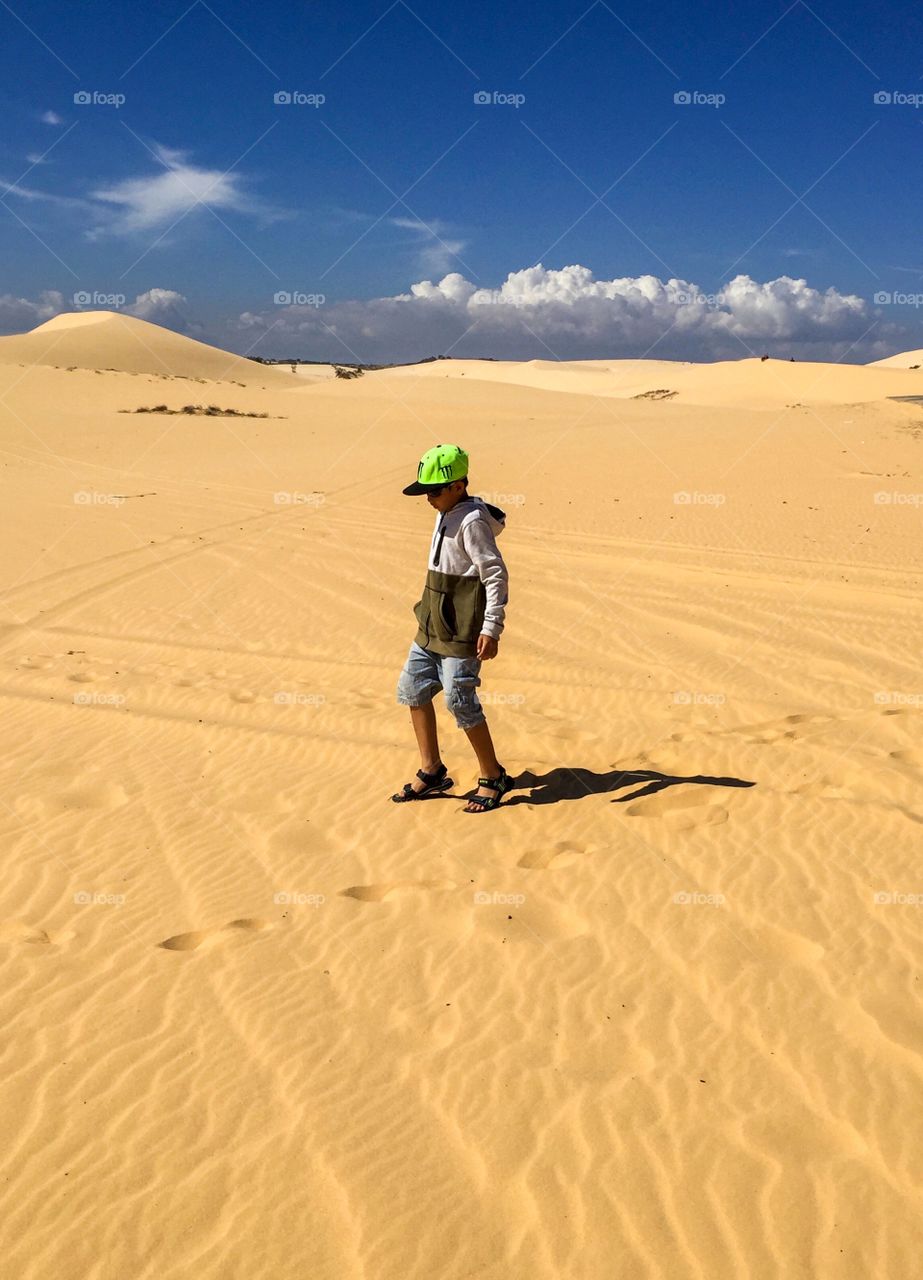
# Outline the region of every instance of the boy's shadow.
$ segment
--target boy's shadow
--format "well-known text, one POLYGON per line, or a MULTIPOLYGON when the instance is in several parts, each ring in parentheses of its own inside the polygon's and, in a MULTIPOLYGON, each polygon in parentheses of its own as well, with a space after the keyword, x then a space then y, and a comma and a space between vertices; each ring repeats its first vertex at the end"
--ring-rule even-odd
POLYGON ((528 796, 512 796, 504 799, 504 805, 528 804, 541 805, 581 799, 588 795, 606 793, 627 788, 638 788, 627 794, 614 797, 611 803, 624 803, 653 794, 672 785, 697 783, 705 785, 748 788, 754 786, 755 782, 729 777, 717 777, 701 775, 687 776, 674 776, 650 770, 616 770, 606 773, 596 773, 586 768, 556 767, 542 775, 526 770, 513 779, 514 789, 533 788, 528 796))

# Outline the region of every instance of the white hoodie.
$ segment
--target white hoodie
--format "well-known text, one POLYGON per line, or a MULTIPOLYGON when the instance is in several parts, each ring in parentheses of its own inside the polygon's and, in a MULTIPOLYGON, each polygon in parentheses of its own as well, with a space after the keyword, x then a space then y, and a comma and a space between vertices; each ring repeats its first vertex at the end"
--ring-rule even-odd
POLYGON ((471 624, 476 624, 476 631, 498 639, 504 627, 505 609, 508 602, 508 571, 495 541, 505 526, 505 513, 476 496, 467 496, 445 513, 437 513, 427 567, 427 583, 423 599, 414 610, 424 637, 418 636, 418 643, 435 651, 460 656, 472 650, 476 643, 471 624), (439 614, 439 623, 432 627, 428 622, 430 607, 439 614), (483 596, 476 588, 471 579, 477 579, 482 584, 483 596), (456 615, 461 629, 455 629, 456 615))

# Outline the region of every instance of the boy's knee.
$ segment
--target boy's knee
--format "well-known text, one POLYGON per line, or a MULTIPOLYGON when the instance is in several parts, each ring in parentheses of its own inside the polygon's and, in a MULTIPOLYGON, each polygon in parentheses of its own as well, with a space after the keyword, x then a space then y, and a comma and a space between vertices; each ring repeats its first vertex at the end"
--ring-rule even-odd
POLYGON ((452 684, 446 691, 446 705, 461 729, 471 729, 485 720, 484 713, 473 682, 460 681, 452 684))
POLYGON ((417 707, 427 705, 431 703, 439 686, 427 684, 409 677, 405 673, 399 678, 396 694, 398 703, 410 707, 417 707))

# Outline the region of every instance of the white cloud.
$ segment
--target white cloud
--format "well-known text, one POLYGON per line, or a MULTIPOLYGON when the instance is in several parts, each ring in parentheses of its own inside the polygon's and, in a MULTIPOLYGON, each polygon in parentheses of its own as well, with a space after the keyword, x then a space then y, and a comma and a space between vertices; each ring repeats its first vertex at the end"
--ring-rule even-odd
POLYGON ((458 272, 412 285, 408 293, 361 302, 342 302, 318 308, 300 307, 241 315, 239 324, 253 339, 261 327, 273 332, 255 350, 264 355, 278 350, 312 357, 376 361, 409 360, 435 354, 508 358, 598 358, 737 359, 752 353, 804 358, 866 360, 895 349, 901 329, 878 320, 869 302, 855 295, 813 288, 805 280, 785 276, 763 283, 739 274, 714 297, 689 281, 645 276, 597 280, 588 268, 576 265, 550 271, 540 265, 511 273, 498 289, 479 288, 458 272))
POLYGON ((466 247, 468 242, 455 236, 444 223, 436 218, 427 222, 418 218, 394 217, 387 219, 391 225, 414 232, 417 243, 416 256, 418 269, 435 274, 448 271, 450 267, 458 264, 462 252, 466 247))
POLYGON ((177 291, 155 287, 137 296, 134 302, 123 307, 123 311, 138 318, 155 323, 181 333, 197 335, 201 327, 190 319, 186 297, 177 291))
MULTIPOLYGON (((73 293, 66 298, 61 292, 49 290, 41 293, 36 301, 16 297, 10 294, 0 295, 0 334, 25 333, 58 314, 77 310, 73 293)), ((191 318, 186 297, 177 291, 155 287, 136 296, 135 300, 122 306, 122 312, 191 336, 200 337, 201 325, 191 318)))
POLYGON ((64 118, 52 110, 46 110, 40 117, 41 122, 50 125, 60 126, 65 123, 64 118))
POLYGON ((11 294, 0 295, 0 334, 21 333, 33 328, 66 309, 63 295, 57 291, 48 290, 41 293, 36 301, 16 297, 11 294))
POLYGON ((91 198, 111 207, 111 215, 97 231, 104 230, 119 234, 148 231, 167 226, 200 206, 257 213, 259 205, 244 191, 240 174, 201 168, 189 162, 186 153, 157 145, 154 149, 163 166, 151 175, 124 179, 91 192, 91 198))
MULTIPOLYGON (((736 359, 755 353, 802 359, 867 361, 923 345, 923 334, 883 319, 867 300, 829 288, 821 291, 787 275, 761 284, 746 275, 736 276, 716 298, 706 298, 692 282, 646 276, 597 281, 586 267, 572 266, 554 272, 539 266, 511 273, 498 289, 480 288, 459 273, 415 283, 407 293, 374 299, 248 311, 207 332, 190 315, 186 297, 176 290, 156 287, 139 294, 122 311, 215 344, 260 355, 388 363, 441 354, 517 359, 650 358, 705 360, 736 359)), ((8 295, 0 298, 0 332, 22 332, 73 306, 72 297, 49 291, 33 301, 8 295)))
POLYGON ((0 192, 24 199, 80 209, 85 223, 91 224, 85 233, 88 239, 96 240, 106 235, 130 235, 164 230, 196 210, 208 206, 216 210, 230 210, 261 217, 265 222, 289 216, 288 212, 268 206, 246 191, 245 179, 237 173, 199 167, 190 161, 186 152, 155 144, 152 150, 160 163, 155 171, 144 176, 122 179, 97 187, 85 198, 59 194, 0 180, 0 192))

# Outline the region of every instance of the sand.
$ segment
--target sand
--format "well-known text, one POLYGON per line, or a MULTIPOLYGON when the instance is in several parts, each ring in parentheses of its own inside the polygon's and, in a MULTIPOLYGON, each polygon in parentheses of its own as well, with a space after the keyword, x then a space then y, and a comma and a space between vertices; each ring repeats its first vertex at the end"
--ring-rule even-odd
POLYGON ((916 394, 922 376, 911 369, 738 362, 437 363, 343 380, 264 369, 133 319, 62 317, 0 345, 0 401, 7 529, 3 566, 4 864, 0 910, 5 1074, 4 1277, 400 1280, 915 1276, 921 1243, 920 841, 923 836, 923 677, 920 672, 923 407, 891 398, 916 394), (518 783, 501 811, 472 818, 459 812, 477 771, 463 735, 437 710, 454 798, 401 807, 387 799, 417 768, 406 713, 394 700, 431 532, 431 511, 400 494, 424 448, 456 439, 472 453, 472 486, 509 512, 502 544, 513 584, 507 630, 482 684, 500 757, 518 783), (194 402, 271 415, 265 419, 125 414, 122 409, 194 402))

